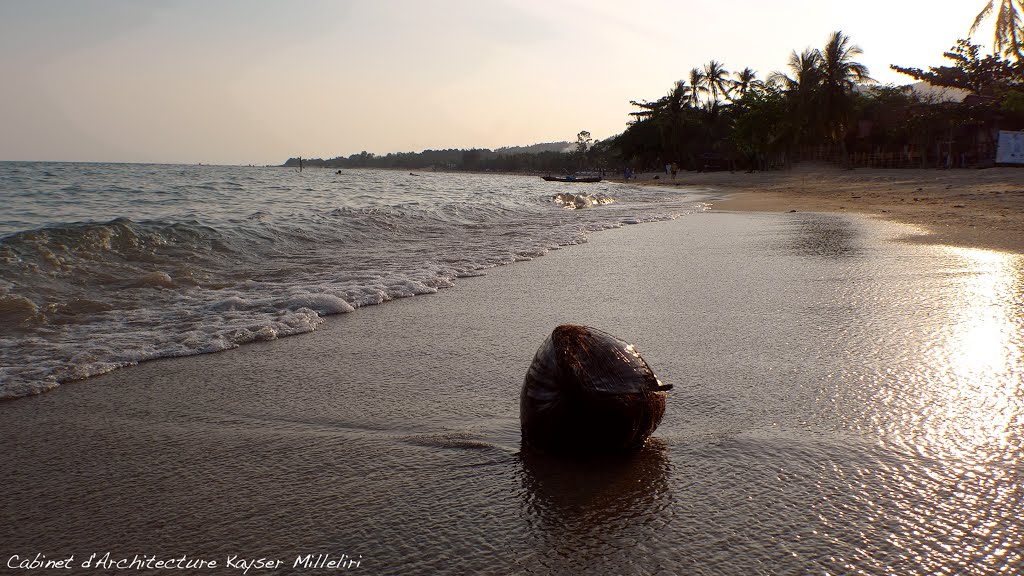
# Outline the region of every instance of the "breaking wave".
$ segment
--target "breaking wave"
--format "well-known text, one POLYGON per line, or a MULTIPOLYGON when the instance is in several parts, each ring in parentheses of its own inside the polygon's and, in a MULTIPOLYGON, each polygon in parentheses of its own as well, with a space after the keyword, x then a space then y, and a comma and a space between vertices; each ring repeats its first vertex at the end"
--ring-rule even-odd
POLYGON ((6 186, 15 198, 11 217, 0 225, 0 300, 0 399, 39 393, 59 385, 151 359, 222 351, 245 344, 316 330, 326 316, 451 287, 458 278, 478 275, 488 268, 540 256, 552 249, 585 241, 587 233, 624 224, 671 218, 702 207, 677 191, 607 185, 597 195, 555 195, 533 179, 505 176, 428 174, 412 183, 401 173, 351 171, 338 175, 323 170, 298 174, 287 170, 171 166, 91 165, 93 177, 84 179, 67 164, 0 163, 0 191, 6 186), (50 221, 54 187, 58 187, 70 212, 83 217, 77 222, 50 221), (594 210, 565 211, 582 203, 594 210))

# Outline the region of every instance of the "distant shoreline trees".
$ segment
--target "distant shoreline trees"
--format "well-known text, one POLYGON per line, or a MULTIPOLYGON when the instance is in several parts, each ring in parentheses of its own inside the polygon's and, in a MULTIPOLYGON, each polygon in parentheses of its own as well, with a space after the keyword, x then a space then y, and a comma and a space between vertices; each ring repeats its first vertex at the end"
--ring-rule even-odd
MULTIPOLYGON (((952 64, 924 69, 893 65, 889 68, 935 88, 955 90, 967 96, 955 101, 907 86, 875 85, 866 66, 856 60, 863 52, 841 30, 831 33, 823 47, 791 52, 787 71, 773 71, 762 81, 749 66, 732 75, 717 59, 691 69, 686 80, 677 81, 665 96, 653 101, 629 101, 635 107, 623 133, 603 141, 594 141, 586 130, 577 134, 577 141, 508 149, 433 150, 377 156, 368 152, 326 160, 304 159, 305 166, 499 171, 504 172, 562 173, 583 169, 657 171, 672 163, 689 170, 765 170, 785 168, 801 160, 828 160, 846 166, 921 167, 957 167, 993 165, 999 129, 1024 130, 1024 35, 1021 31, 1024 0, 1000 0, 996 27, 997 53, 983 56, 979 46, 964 38, 943 55, 952 64)), ((971 33, 996 7, 991 0, 976 19, 971 33)), ((298 165, 293 157, 285 165, 298 165)))
MULTIPOLYGON (((520 147, 500 148, 496 150, 484 149, 462 149, 426 150, 419 152, 390 153, 385 155, 378 155, 364 151, 347 157, 338 157, 327 159, 316 159, 302 158, 303 165, 307 167, 336 168, 370 168, 424 170, 454 170, 562 173, 578 170, 578 142, 565 141, 520 147)), ((283 164, 287 167, 298 167, 298 157, 289 159, 283 164)))

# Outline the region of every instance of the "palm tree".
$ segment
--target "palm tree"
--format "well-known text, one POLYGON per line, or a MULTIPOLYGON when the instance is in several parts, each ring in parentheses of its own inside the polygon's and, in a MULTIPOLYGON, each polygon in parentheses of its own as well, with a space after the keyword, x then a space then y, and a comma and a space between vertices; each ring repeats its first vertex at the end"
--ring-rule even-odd
POLYGON ((868 68, 863 64, 853 61, 854 57, 862 55, 863 51, 859 46, 851 44, 848 36, 839 31, 835 31, 830 36, 824 48, 820 53, 822 67, 824 74, 823 80, 827 88, 844 89, 855 87, 857 82, 874 82, 870 77, 868 68))
POLYGON ((808 47, 802 53, 792 52, 788 60, 788 65, 793 75, 792 77, 778 71, 772 72, 768 78, 768 82, 777 86, 788 92, 796 92, 801 91, 807 93, 816 91, 821 82, 821 55, 819 51, 808 47))
POLYGON ((839 140, 844 135, 847 122, 852 106, 850 94, 854 92, 858 83, 875 81, 869 76, 869 68, 853 59, 863 53, 859 46, 851 44, 850 38, 840 31, 835 31, 830 36, 820 55, 822 112, 827 135, 835 141, 839 140))
MULTIPOLYGON (((999 0, 999 7, 996 15, 994 35, 993 52, 1020 60, 1024 59, 1024 30, 1022 14, 1024 10, 1024 0, 999 0)), ((995 0, 989 0, 977 16, 970 29, 970 35, 974 34, 982 22, 989 17, 995 8, 995 0)))
POLYGON ((678 156, 683 138, 682 132, 686 110, 690 107, 691 90, 685 81, 680 80, 675 83, 672 90, 666 95, 654 102, 643 102, 631 101, 630 103, 642 110, 629 113, 635 120, 629 124, 635 126, 641 123, 649 123, 644 127, 657 134, 660 156, 664 161, 678 156))
POLYGON ((712 60, 704 66, 703 73, 703 81, 708 93, 710 94, 709 105, 713 105, 718 103, 722 97, 728 98, 729 94, 730 81, 728 77, 729 73, 725 68, 723 64, 715 60, 712 60))
POLYGON ((768 78, 768 84, 782 89, 786 94, 791 139, 793 143, 806 143, 815 139, 818 134, 818 115, 819 94, 822 81, 822 60, 820 51, 809 47, 800 53, 793 51, 788 60, 788 66, 793 76, 777 71, 772 72, 768 78))
POLYGON ((629 104, 641 108, 641 111, 631 112, 627 114, 635 119, 629 123, 640 122, 651 119, 658 115, 665 104, 664 99, 659 99, 658 101, 652 102, 631 100, 629 104))
POLYGON ((670 113, 675 114, 680 113, 683 107, 689 105, 691 89, 683 79, 675 82, 673 89, 666 95, 668 108, 670 113))
POLYGON ((690 94, 690 103, 694 108, 699 107, 701 103, 700 98, 701 94, 707 93, 707 89, 705 85, 705 80, 704 73, 698 68, 692 68, 689 74, 690 94))
POLYGON ((756 71, 748 67, 746 67, 741 71, 734 73, 736 79, 731 82, 733 87, 738 93, 740 99, 751 89, 757 87, 761 84, 760 81, 756 80, 756 71))
POLYGON ((681 158, 685 147, 686 139, 685 129, 687 113, 692 110, 690 101, 693 90, 685 81, 680 80, 676 82, 673 88, 666 97, 667 101, 666 109, 670 133, 667 140, 666 152, 666 160, 671 159, 677 160, 681 158))

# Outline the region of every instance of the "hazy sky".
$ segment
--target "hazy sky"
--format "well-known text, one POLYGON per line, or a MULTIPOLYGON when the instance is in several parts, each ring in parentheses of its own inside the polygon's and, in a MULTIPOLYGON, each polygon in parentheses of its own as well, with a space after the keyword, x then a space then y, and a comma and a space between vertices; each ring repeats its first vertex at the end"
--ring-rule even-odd
MULTIPOLYGON (((519 145, 572 139, 583 129, 602 139, 622 132, 628 120, 629 100, 657 100, 692 68, 717 58, 732 72, 750 65, 762 78, 773 70, 783 70, 791 50, 823 45, 830 32, 840 28, 865 50, 861 59, 879 82, 907 83, 912 80, 888 70, 889 64, 923 67, 945 64, 940 54, 965 35, 984 0, 859 0, 739 0, 711 2, 704 0, 368 0, 228 1, 207 0, 0 0, 0 160, 40 160, 276 164, 291 156, 330 157, 355 153, 519 145)), ((988 43, 993 28, 988 22, 975 39, 988 43)))

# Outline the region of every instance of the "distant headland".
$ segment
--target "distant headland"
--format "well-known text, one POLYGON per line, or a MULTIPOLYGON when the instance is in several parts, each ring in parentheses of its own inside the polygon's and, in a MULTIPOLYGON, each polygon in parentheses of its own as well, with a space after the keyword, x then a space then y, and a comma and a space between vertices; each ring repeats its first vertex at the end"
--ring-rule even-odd
POLYGON ((494 150, 481 148, 464 149, 424 150, 420 152, 403 152, 378 155, 364 151, 347 157, 340 156, 328 159, 290 157, 282 166, 296 168, 300 166, 304 167, 339 168, 426 169, 517 172, 522 171, 545 171, 558 172, 569 168, 577 148, 577 143, 564 141, 521 146, 502 147, 494 150))

